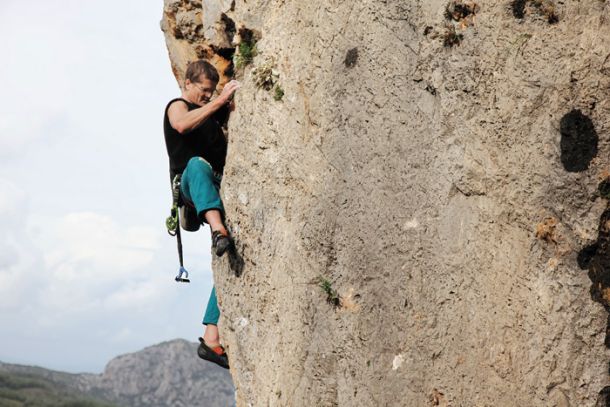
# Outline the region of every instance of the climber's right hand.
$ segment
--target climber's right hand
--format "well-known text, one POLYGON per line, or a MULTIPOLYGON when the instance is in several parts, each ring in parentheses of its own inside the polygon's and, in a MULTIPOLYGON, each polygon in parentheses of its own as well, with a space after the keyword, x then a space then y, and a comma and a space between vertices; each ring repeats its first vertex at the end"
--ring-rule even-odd
POLYGON ((235 91, 240 88, 241 84, 236 80, 232 80, 225 84, 225 85, 220 95, 219 94, 219 99, 224 103, 228 103, 230 102, 235 91))

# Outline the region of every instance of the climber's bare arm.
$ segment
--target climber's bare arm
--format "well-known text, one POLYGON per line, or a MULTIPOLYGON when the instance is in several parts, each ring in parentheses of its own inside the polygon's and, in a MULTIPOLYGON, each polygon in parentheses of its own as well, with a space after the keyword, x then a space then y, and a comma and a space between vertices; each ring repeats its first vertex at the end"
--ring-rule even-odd
POLYGON ((177 101, 171 104, 168 110, 168 115, 171 126, 182 135, 195 129, 201 125, 224 104, 218 98, 196 109, 189 111, 186 103, 182 101, 177 101))
POLYGON ((189 111, 185 102, 179 101, 172 103, 168 110, 168 115, 171 126, 181 134, 187 133, 199 127, 219 109, 226 104, 230 102, 231 95, 241 86, 235 81, 231 81, 225 85, 222 92, 218 97, 202 106, 193 110, 189 111))

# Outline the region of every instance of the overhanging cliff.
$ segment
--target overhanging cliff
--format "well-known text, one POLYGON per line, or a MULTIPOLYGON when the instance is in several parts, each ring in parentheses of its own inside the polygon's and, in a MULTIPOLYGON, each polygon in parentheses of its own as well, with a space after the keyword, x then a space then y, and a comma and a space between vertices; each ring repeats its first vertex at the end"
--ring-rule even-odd
POLYGON ((197 57, 209 58, 226 78, 234 74, 242 81, 229 127, 229 151, 222 192, 229 223, 237 244, 237 255, 214 262, 215 276, 222 313, 221 335, 228 348, 239 406, 585 406, 604 405, 610 356, 604 344, 610 299, 610 231, 608 201, 610 101, 610 4, 606 1, 512 1, 483 3, 444 1, 224 1, 166 0, 163 25, 176 77, 181 82, 186 62, 197 57), (236 52, 247 52, 256 41, 252 63, 231 64, 240 29, 253 35, 252 43, 236 52))

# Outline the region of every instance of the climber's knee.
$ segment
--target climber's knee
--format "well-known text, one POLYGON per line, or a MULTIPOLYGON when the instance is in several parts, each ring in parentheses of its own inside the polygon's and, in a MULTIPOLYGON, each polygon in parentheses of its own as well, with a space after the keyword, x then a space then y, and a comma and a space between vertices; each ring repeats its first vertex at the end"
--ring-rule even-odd
POLYGON ((185 172, 189 170, 189 173, 198 173, 204 175, 213 177, 213 170, 210 164, 206 160, 201 157, 194 157, 189 160, 185 172))

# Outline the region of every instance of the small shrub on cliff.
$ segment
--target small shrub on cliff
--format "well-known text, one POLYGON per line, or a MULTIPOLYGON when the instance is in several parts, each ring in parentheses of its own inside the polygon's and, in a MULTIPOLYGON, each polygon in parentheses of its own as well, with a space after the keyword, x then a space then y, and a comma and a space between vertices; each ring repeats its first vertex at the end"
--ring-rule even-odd
POLYGON ((329 280, 322 276, 320 276, 320 286, 326 295, 326 301, 330 304, 334 305, 335 307, 339 306, 341 302, 340 297, 337 291, 332 287, 332 283, 329 280))
POLYGON ((236 69, 242 69, 253 61, 253 59, 257 54, 256 44, 254 40, 243 40, 238 46, 236 52, 233 57, 233 62, 236 69))
POLYGON ((274 69, 274 62, 272 59, 268 59, 264 62, 253 69, 252 73, 255 85, 260 88, 267 90, 271 90, 279 77, 279 73, 274 69))
POLYGON ((284 95, 284 91, 280 86, 276 84, 274 90, 274 100, 278 101, 282 100, 282 99, 284 95))

